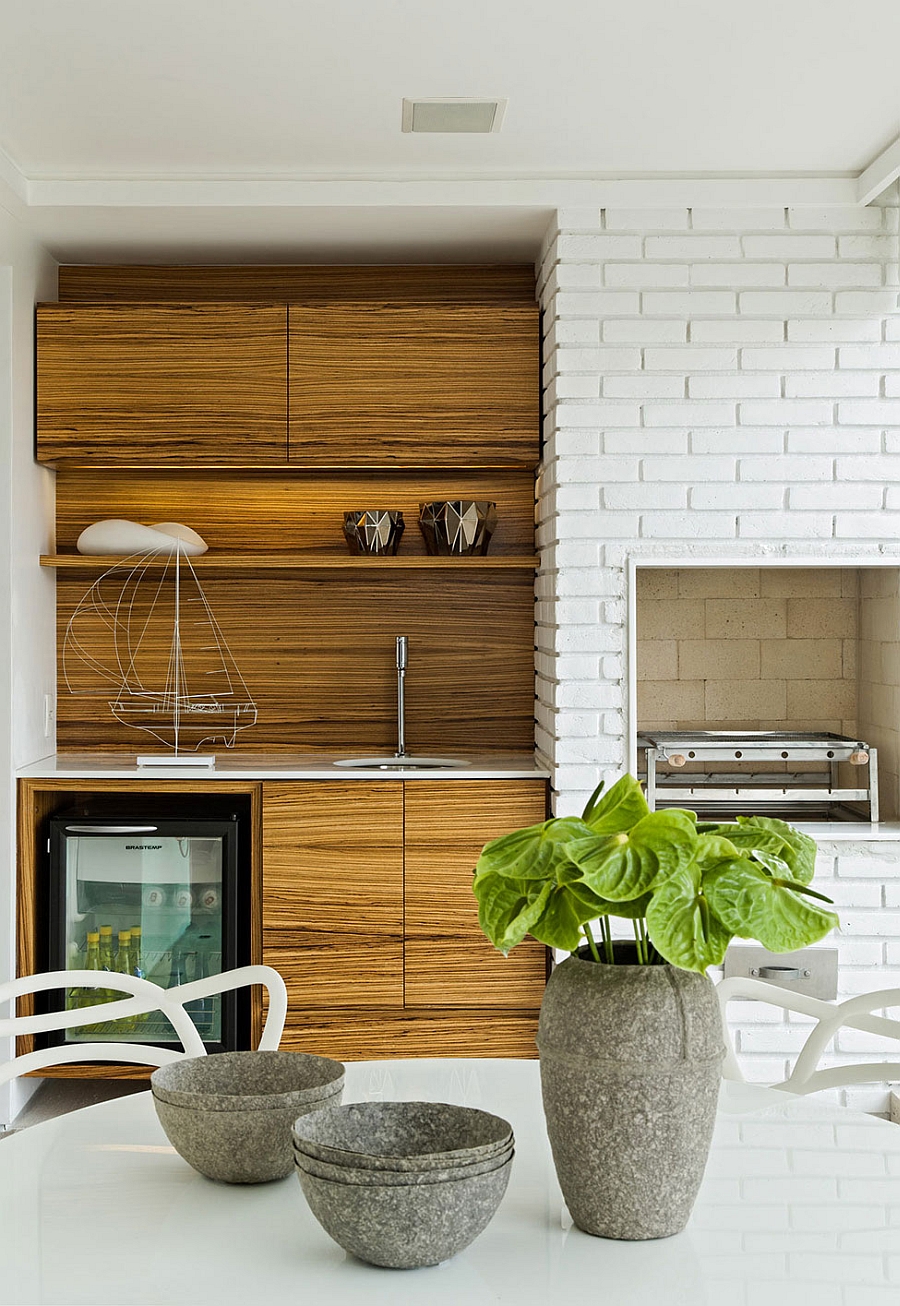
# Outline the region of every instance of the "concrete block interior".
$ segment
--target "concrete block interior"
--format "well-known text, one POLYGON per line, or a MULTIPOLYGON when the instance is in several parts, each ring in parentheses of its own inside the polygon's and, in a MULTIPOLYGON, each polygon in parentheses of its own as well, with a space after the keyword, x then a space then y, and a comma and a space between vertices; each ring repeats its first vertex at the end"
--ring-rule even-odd
POLYGON ((881 819, 894 820, 900 815, 900 569, 893 567, 818 566, 790 567, 760 565, 732 567, 638 567, 635 575, 637 730, 728 730, 827 731, 858 737, 879 750, 881 819))

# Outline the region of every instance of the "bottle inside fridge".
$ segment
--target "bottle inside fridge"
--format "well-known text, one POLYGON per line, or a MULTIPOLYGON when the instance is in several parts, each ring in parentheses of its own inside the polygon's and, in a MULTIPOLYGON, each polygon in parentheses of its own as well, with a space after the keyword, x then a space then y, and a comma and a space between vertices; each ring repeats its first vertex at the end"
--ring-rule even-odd
MULTIPOLYGON (((164 988, 214 975, 243 963, 237 929, 237 820, 89 820, 54 818, 50 824, 50 969, 95 967, 108 973, 109 982, 89 999, 99 1003, 123 996, 115 984, 116 973, 140 974, 164 988)), ((64 1041, 133 1041, 180 1047, 171 1026, 161 1012, 69 1029, 64 1041)), ((236 1004, 227 996, 193 1001, 187 1009, 210 1051, 242 1046, 236 1004)), ((66 1006, 89 1006, 87 990, 66 989, 66 1006)))

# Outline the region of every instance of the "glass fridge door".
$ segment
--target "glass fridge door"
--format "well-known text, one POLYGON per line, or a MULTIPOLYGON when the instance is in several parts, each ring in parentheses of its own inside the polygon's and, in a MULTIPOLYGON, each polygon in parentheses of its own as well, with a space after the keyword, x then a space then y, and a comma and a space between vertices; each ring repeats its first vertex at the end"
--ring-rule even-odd
MULTIPOLYGON (((226 906, 233 895, 228 863, 233 863, 235 839, 228 822, 171 821, 123 823, 54 820, 51 838, 51 872, 59 911, 56 923, 59 968, 108 971, 110 984, 102 990, 99 1001, 115 999, 115 971, 142 975, 164 988, 221 973, 235 964, 226 931, 226 906)), ((156 1013, 67 1030, 67 1042, 104 1041, 148 1042, 180 1045, 168 1020, 156 1013)), ((188 1004, 188 1011, 210 1050, 235 1044, 227 1037, 222 998, 218 995, 188 1004)), ((67 989, 66 1008, 88 1005, 99 999, 86 989, 67 989)))

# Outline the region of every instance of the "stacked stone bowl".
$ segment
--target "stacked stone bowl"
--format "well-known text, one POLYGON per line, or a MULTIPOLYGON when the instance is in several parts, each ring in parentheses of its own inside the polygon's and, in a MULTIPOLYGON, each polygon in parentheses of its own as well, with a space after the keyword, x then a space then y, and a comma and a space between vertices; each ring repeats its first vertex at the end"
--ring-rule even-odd
POLYGON ((151 1090, 157 1115, 170 1143, 185 1161, 206 1177, 230 1183, 257 1183, 285 1178, 292 1170, 291 1125, 305 1112, 339 1106, 344 1084, 344 1066, 337 1061, 309 1054, 278 1051, 237 1051, 177 1060, 152 1072, 151 1090))
POLYGON ((498 1208, 507 1187, 514 1151, 514 1139, 509 1123, 485 1111, 439 1103, 384 1101, 352 1104, 313 1112, 296 1121, 293 1128, 294 1159, 300 1184, 315 1217, 337 1244, 366 1262, 390 1268, 411 1268, 438 1264, 462 1250, 484 1230, 498 1208))

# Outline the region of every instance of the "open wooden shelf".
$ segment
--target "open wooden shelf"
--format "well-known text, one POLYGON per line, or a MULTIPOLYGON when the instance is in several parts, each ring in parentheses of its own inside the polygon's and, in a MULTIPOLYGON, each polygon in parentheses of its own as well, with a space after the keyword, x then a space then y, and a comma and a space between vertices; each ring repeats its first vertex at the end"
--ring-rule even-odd
MULTIPOLYGON (((224 571, 235 572, 370 569, 468 569, 481 570, 502 569, 535 570, 539 564, 537 556, 497 555, 492 557, 474 556, 431 556, 425 555, 363 556, 304 553, 229 554, 215 552, 189 558, 191 565, 199 571, 224 571)), ((69 571, 103 572, 115 566, 138 560, 121 557, 72 554, 41 555, 41 566, 69 571)), ((140 565, 162 568, 172 560, 171 554, 141 559, 140 565)))

